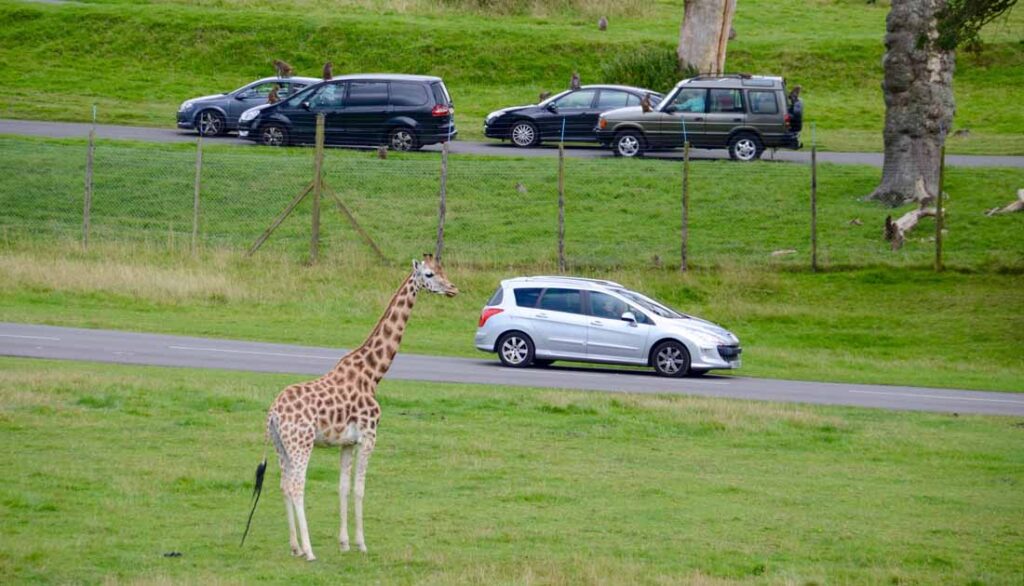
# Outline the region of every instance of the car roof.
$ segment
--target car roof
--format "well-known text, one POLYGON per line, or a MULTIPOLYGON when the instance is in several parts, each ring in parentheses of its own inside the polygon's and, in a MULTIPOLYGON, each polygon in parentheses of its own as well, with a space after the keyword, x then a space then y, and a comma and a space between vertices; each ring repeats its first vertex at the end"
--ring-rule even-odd
POLYGON ((429 82, 442 81, 441 77, 433 76, 406 74, 378 73, 365 73, 361 74, 349 74, 332 77, 332 81, 362 80, 363 79, 399 81, 412 81, 429 82))
POLYGON ((622 288, 626 288, 622 285, 613 281, 567 276, 528 276, 503 280, 501 285, 515 285, 520 284, 537 286, 540 287, 554 285, 570 285, 586 289, 595 289, 599 287, 622 288))
POLYGON ((251 82, 246 85, 251 85, 254 83, 277 82, 299 81, 308 84, 316 83, 322 81, 322 79, 318 78, 295 76, 291 76, 289 77, 270 77, 264 78, 251 82))
POLYGON ((716 87, 737 88, 748 87, 778 89, 784 88, 785 84, 784 78, 777 76, 758 76, 743 74, 729 74, 718 76, 699 76, 682 80, 676 84, 677 88, 682 86, 691 85, 705 87, 716 87))
POLYGON ((639 93, 654 93, 659 94, 663 93, 653 90, 632 86, 608 84, 594 84, 592 85, 584 85, 579 89, 613 89, 629 91, 633 91, 639 93))

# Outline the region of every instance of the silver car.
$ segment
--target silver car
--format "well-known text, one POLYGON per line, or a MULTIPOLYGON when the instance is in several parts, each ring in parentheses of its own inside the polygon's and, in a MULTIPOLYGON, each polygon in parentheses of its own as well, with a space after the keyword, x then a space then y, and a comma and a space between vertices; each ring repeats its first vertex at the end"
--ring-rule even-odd
POLYGON ((659 375, 676 377, 701 375, 712 369, 734 369, 739 367, 741 349, 737 336, 722 327, 696 317, 680 313, 657 301, 612 281, 555 276, 535 276, 504 280, 482 310, 474 343, 479 350, 497 353, 502 363, 509 367, 546 366, 557 360, 645 366, 652 366, 659 375))

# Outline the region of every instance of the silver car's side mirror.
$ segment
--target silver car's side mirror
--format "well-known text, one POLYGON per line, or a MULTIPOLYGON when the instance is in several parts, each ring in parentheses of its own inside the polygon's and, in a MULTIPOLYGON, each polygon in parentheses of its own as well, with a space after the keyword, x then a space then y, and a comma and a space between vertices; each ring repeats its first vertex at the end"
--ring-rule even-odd
POLYGON ((637 322, 635 314, 629 311, 622 314, 620 319, 629 323, 634 326, 638 323, 637 322))

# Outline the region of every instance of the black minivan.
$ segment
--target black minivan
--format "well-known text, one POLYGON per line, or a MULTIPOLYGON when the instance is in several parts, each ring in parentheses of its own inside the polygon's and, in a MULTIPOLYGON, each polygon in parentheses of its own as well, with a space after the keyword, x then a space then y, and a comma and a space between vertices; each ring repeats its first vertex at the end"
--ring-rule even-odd
POLYGON ((387 145, 394 150, 414 150, 426 145, 448 141, 456 136, 453 104, 446 87, 440 77, 394 74, 360 74, 340 76, 312 86, 278 103, 258 106, 243 113, 239 119, 239 136, 271 146, 281 146, 314 142, 317 114, 325 114, 325 143, 339 145, 387 145))

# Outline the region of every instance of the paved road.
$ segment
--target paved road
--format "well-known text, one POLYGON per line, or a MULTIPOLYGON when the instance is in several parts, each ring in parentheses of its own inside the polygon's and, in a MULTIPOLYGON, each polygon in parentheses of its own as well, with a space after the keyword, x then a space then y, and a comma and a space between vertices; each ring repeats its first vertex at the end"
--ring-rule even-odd
MULTIPOLYGON (((0 119, 0 134, 61 138, 87 137, 92 125, 81 123, 29 121, 0 119)), ((97 125, 97 136, 101 138, 161 142, 193 142, 197 137, 194 133, 181 131, 174 128, 156 128, 110 125, 97 125)), ((452 143, 452 153, 515 157, 555 156, 558 150, 554 145, 531 149, 519 149, 502 142, 474 142, 457 140, 452 143)), ((1011 167, 1024 168, 1024 156, 1001 156, 947 155, 947 165, 971 167, 1011 167)), ((883 158, 879 153, 834 153, 819 152, 818 161, 845 164, 860 164, 881 167, 883 158)), ((780 150, 773 155, 770 151, 765 154, 765 159, 810 164, 810 150, 796 151, 780 150)), ((596 158, 613 156, 609 150, 585 146, 570 145, 566 147, 567 155, 573 157, 596 158)), ((691 158, 700 160, 729 158, 725 150, 692 149, 691 158)), ((254 143, 240 139, 235 136, 207 138, 221 144, 243 145, 258 148, 254 143)), ((648 158, 671 159, 680 159, 683 153, 678 149, 673 151, 651 154, 648 158)), ((423 150, 430 152, 441 150, 439 145, 433 145, 423 150)))
MULTIPOLYGON (((556 365, 546 369, 511 370, 501 367, 495 358, 482 355, 479 359, 400 354, 386 378, 395 379, 537 387, 612 392, 681 394, 746 399, 869 407, 892 409, 1024 416, 1024 394, 1001 393, 870 385, 805 382, 708 375, 699 379, 667 379, 645 372, 563 366, 556 365)), ((318 375, 329 370, 344 353, 345 349, 300 346, 7 323, 0 323, 0 355, 135 364, 318 375)))

